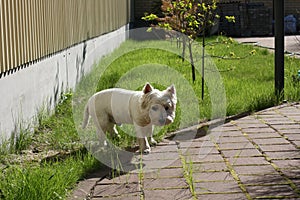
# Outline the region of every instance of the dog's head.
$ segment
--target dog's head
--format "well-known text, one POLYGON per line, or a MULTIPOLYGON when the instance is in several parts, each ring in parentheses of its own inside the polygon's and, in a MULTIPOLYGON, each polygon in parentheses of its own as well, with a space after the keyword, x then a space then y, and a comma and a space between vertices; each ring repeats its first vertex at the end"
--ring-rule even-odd
POLYGON ((146 112, 148 112, 150 120, 153 125, 162 126, 167 125, 173 122, 175 118, 176 102, 177 104, 176 90, 174 85, 169 86, 166 90, 160 91, 156 89, 153 88, 150 84, 151 83, 146 83, 142 91, 143 93, 141 105, 142 109, 146 112))

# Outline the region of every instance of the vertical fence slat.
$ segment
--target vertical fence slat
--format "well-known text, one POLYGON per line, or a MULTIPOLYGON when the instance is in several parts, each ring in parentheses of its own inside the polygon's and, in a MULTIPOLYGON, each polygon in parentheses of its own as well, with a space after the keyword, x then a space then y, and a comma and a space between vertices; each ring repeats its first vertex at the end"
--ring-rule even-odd
POLYGON ((21 1, 22 3, 22 21, 23 27, 22 25, 23 31, 23 35, 22 39, 23 43, 23 50, 22 54, 23 56, 24 62, 28 62, 30 57, 30 54, 28 46, 29 46, 29 31, 28 14, 28 1, 21 1))
MULTIPOLYGON (((2 39, 1 41, 3 33, 2 32, 3 28, 2 21, 2 10, 0 10, 0 72, 3 71, 3 66, 4 68, 3 63, 2 57, 3 53, 3 49, 1 48, 3 48, 1 44, 2 44, 2 39)), ((2 8, 2 0, 0 0, 0 8, 2 8)))
POLYGON ((36 42, 37 36, 36 37, 37 33, 36 26, 37 21, 36 14, 36 7, 35 9, 36 3, 35 5, 36 0, 32 0, 31 3, 31 33, 32 41, 30 47, 32 51, 32 59, 31 61, 35 60, 36 57, 37 59, 37 46, 36 42))
POLYGON ((43 55, 43 46, 42 42, 44 33, 43 32, 42 19, 41 6, 41 2, 44 0, 40 0, 36 1, 37 18, 37 32, 38 30, 37 39, 37 46, 38 58, 41 58, 43 55))
POLYGON ((28 62, 33 61, 34 57, 33 48, 32 49, 33 45, 33 19, 34 21, 32 10, 32 6, 33 2, 32 1, 34 0, 28 0, 28 11, 27 15, 28 31, 28 39, 27 37, 28 41, 27 47, 29 54, 29 58, 28 62))
MULTIPOLYGON (((50 21, 52 27, 53 27, 51 31, 51 38, 52 46, 51 53, 58 51, 59 42, 61 41, 61 38, 55 34, 57 33, 57 30, 59 30, 59 22, 58 18, 62 17, 59 15, 61 7, 59 0, 53 0, 52 8, 51 13, 52 21, 50 21)), ((49 24, 49 21, 48 22, 49 24)))
POLYGON ((43 55, 47 55, 48 53, 47 41, 48 39, 48 31, 45 21, 46 23, 46 18, 48 18, 48 7, 47 5, 49 1, 43 1, 41 5, 42 18, 43 34, 43 41, 42 39, 43 47, 43 55))
POLYGON ((56 37, 58 37, 60 42, 58 42, 58 48, 57 46, 58 51, 63 48, 63 47, 65 44, 65 36, 64 25, 63 27, 64 23, 64 19, 65 21, 64 14, 64 7, 65 7, 64 5, 65 1, 59 1, 60 7, 59 14, 59 18, 57 20, 59 25, 57 30, 56 33, 56 37))
POLYGON ((19 22, 19 5, 18 0, 14 0, 14 27, 15 33, 14 31, 15 48, 15 61, 17 66, 19 66, 21 65, 20 52, 20 36, 19 31, 20 33, 19 22))
POLYGON ((99 22, 101 25, 100 24, 101 29, 101 33, 104 33, 106 31, 105 28, 107 26, 107 22, 106 18, 108 17, 105 13, 106 8, 107 10, 106 4, 107 6, 107 0, 106 0, 102 1, 102 3, 100 9, 100 18, 99 22))
POLYGON ((88 39, 88 25, 87 27, 88 22, 87 24, 88 19, 87 15, 84 15, 82 14, 87 12, 87 4, 85 2, 81 1, 81 2, 83 5, 82 4, 82 9, 80 15, 80 16, 82 20, 82 31, 81 29, 83 40, 83 38, 88 39))
POLYGON ((48 24, 48 28, 52 27, 50 28, 52 29, 48 29, 49 31, 49 39, 48 43, 49 47, 49 52, 50 54, 54 52, 55 51, 55 47, 56 45, 54 39, 54 33, 56 29, 54 16, 54 12, 55 2, 57 0, 50 0, 49 3, 50 1, 49 9, 50 7, 49 13, 50 17, 47 22, 48 24))
POLYGON ((7 7, 8 19, 7 24, 8 32, 8 57, 9 65, 14 66, 14 60, 13 56, 9 56, 10 55, 14 55, 14 50, 13 31, 13 26, 12 28, 13 22, 13 16, 12 5, 12 1, 8 1, 7 7))
POLYGON ((70 32, 70 36, 68 38, 68 42, 67 42, 68 44, 77 43, 75 38, 75 34, 76 26, 74 25, 75 21, 75 11, 74 2, 76 1, 70 0, 69 3, 70 4, 69 9, 69 13, 68 13, 70 21, 68 22, 69 26, 68 25, 70 32))
POLYGON ((23 56, 22 58, 22 53, 21 53, 23 48, 22 43, 22 36, 23 35, 19 34, 22 30, 22 23, 21 25, 22 14, 21 1, 17 0, 16 1, 16 18, 17 32, 16 37, 17 35, 17 57, 16 55, 18 62, 17 60, 17 64, 18 66, 24 63, 23 56))
POLYGON ((0 68, 1 72, 5 71, 5 55, 4 51, 5 53, 4 37, 5 31, 4 33, 5 28, 4 21, 4 0, 0 0, 0 9, 1 7, 0 14, 0 68))
POLYGON ((33 23, 33 45, 34 53, 33 60, 35 60, 39 58, 40 58, 39 53, 39 47, 38 43, 39 39, 39 19, 37 5, 37 1, 40 1, 38 0, 34 0, 33 3, 33 14, 34 18, 33 23))
POLYGON ((26 59, 24 55, 25 41, 24 43, 24 1, 18 1, 19 5, 19 30, 20 28, 19 32, 22 31, 23 33, 23 34, 19 34, 20 48, 19 52, 20 56, 20 60, 21 64, 24 64, 26 61, 26 59))
POLYGON ((56 46, 55 51, 59 51, 59 50, 63 45, 64 41, 63 40, 64 37, 63 34, 59 33, 62 27, 63 15, 63 1, 59 0, 56 1, 56 2, 58 5, 58 11, 56 15, 58 16, 55 16, 56 20, 55 20, 57 25, 56 27, 55 34, 54 32, 56 41, 56 46))
POLYGON ((10 7, 11 13, 11 46, 12 50, 11 51, 12 55, 14 55, 15 56, 11 57, 13 67, 18 65, 18 61, 17 54, 18 56, 17 48, 18 50, 17 40, 17 36, 18 32, 16 22, 16 2, 15 0, 11 0, 11 9, 10 7))
POLYGON ((3 50, 4 66, 4 70, 6 70, 6 71, 10 69, 9 67, 11 63, 10 64, 9 55, 10 48, 9 39, 10 41, 9 34, 9 27, 8 23, 9 19, 8 4, 8 2, 7 1, 3 1, 3 23, 4 27, 3 34, 3 46, 4 46, 3 50))

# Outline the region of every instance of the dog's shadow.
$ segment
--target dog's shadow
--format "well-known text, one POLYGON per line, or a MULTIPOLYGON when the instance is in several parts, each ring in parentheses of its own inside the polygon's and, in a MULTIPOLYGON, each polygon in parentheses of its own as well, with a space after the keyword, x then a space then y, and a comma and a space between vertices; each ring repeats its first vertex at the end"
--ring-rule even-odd
MULTIPOLYGON (((101 170, 102 177, 108 179, 113 179, 128 173, 129 172, 136 172, 140 170, 147 169, 148 159, 149 159, 147 155, 142 155, 138 152, 139 148, 138 146, 131 147, 129 146, 122 149, 115 148, 107 149, 102 149, 96 152, 95 149, 89 151, 95 152, 92 154, 102 163, 101 170), (143 156, 146 156, 146 160, 142 159, 143 156)), ((173 133, 164 137, 164 139, 168 140, 185 141, 193 139, 200 138, 207 135, 208 126, 204 126, 200 127, 193 126, 195 127, 190 127, 173 133)), ((95 176, 99 176, 97 171, 95 176)), ((95 146, 100 149, 98 145, 95 146)))
POLYGON ((101 163, 106 166, 105 170, 109 169, 108 172, 112 173, 117 172, 121 174, 131 171, 136 170, 139 168, 144 167, 145 165, 141 160, 141 155, 138 150, 140 150, 138 146, 131 147, 127 147, 124 149, 119 148, 113 145, 112 144, 105 147, 104 147, 98 143, 99 144, 93 144, 93 146, 88 146, 92 149, 88 149, 89 152, 92 152, 92 155, 101 163))
POLYGON ((200 127, 196 126, 189 127, 175 132, 171 133, 165 137, 165 139, 173 141, 191 141, 191 140, 200 138, 206 136, 208 133, 208 125, 204 125, 200 127))

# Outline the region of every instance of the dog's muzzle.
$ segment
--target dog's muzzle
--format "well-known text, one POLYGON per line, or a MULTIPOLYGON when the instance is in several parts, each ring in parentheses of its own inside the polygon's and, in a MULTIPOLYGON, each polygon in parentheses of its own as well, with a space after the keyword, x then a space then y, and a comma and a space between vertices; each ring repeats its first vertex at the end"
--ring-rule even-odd
POLYGON ((169 115, 168 111, 166 111, 164 107, 158 104, 156 104, 151 107, 149 115, 150 115, 151 120, 154 125, 161 126, 167 125, 173 122, 173 117, 169 115))
POLYGON ((172 118, 168 116, 167 118, 162 118, 158 120, 160 124, 160 126, 168 125, 172 123, 173 121, 173 119, 172 118))

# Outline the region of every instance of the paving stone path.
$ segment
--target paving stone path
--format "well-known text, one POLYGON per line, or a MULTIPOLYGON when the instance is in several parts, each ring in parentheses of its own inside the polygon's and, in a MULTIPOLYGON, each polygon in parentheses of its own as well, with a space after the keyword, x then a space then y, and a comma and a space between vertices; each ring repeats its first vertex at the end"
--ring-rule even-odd
MULTIPOLYGON (((250 37, 246 38, 233 38, 237 41, 241 43, 252 43, 257 46, 262 47, 264 47, 270 49, 275 49, 275 38, 273 37, 250 37)), ((300 47, 299 49, 300 43, 300 36, 298 35, 294 35, 290 36, 285 36, 285 52, 289 54, 292 54, 297 55, 298 58, 300 54, 300 47)))
POLYGON ((193 139, 166 140, 161 143, 148 155, 144 155, 142 159, 143 168, 137 169, 111 179, 99 176, 80 183, 79 188, 73 195, 71 199, 91 199, 96 200, 115 199, 130 200, 134 199, 157 200, 165 199, 169 200, 178 199, 220 199, 224 200, 241 199, 300 199, 300 104, 286 104, 281 106, 271 108, 224 124, 211 129, 208 135, 193 139))

